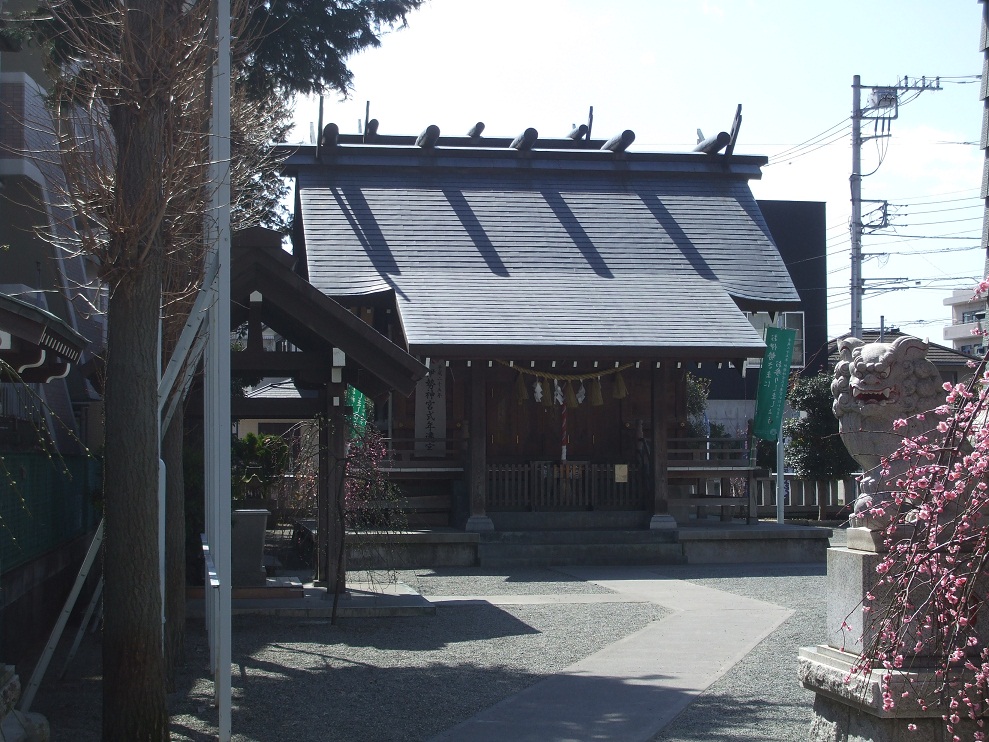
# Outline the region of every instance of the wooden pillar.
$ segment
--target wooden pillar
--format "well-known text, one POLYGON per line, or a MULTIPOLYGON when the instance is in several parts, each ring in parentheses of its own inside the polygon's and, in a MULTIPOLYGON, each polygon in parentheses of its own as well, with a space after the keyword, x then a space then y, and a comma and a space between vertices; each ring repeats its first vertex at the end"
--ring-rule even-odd
POLYGON ((346 409, 343 405, 342 390, 339 385, 328 385, 321 395, 323 415, 320 430, 319 463, 319 479, 317 493, 317 552, 316 585, 327 588, 326 597, 331 600, 335 592, 345 590, 345 554, 341 559, 341 546, 345 537, 345 526, 342 513, 344 493, 343 478, 346 455, 347 433, 346 409))
POLYGON ((663 361, 660 368, 652 368, 651 410, 653 491, 653 511, 650 521, 649 527, 656 530, 676 528, 676 521, 669 512, 668 501, 668 422, 672 415, 675 405, 674 375, 671 361, 663 361))
POLYGON ((469 413, 470 427, 469 450, 469 496, 470 512, 466 527, 466 531, 494 531, 494 525, 486 511, 487 469, 486 446, 487 435, 486 416, 487 412, 486 397, 486 369, 482 362, 474 361, 471 366, 470 377, 470 408, 469 413))
POLYGON ((315 571, 314 579, 317 586, 326 586, 326 579, 328 571, 328 541, 327 536, 330 532, 329 505, 330 479, 330 410, 327 403, 328 389, 323 387, 319 395, 319 407, 320 413, 318 439, 318 460, 317 501, 315 571))

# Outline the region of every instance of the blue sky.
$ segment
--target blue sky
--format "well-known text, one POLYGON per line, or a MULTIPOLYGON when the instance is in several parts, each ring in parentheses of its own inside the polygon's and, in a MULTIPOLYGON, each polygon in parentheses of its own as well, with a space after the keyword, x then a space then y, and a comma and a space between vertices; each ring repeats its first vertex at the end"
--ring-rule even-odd
MULTIPOLYGON (((902 105, 890 138, 866 143, 862 151, 863 174, 863 198, 890 201, 891 227, 864 238, 863 253, 883 253, 867 259, 862 270, 869 287, 909 287, 893 291, 869 290, 863 304, 864 327, 893 326, 939 343, 950 314, 942 302, 952 289, 972 286, 983 270, 981 185, 983 154, 978 147, 982 117, 978 80, 983 65, 979 45, 981 6, 976 1, 842 0, 608 0, 432 0, 410 16, 408 28, 386 35, 381 46, 351 59, 355 85, 347 101, 327 95, 323 120, 337 122, 343 132, 357 132, 368 101, 383 134, 417 134, 433 123, 445 134, 462 135, 477 121, 484 121, 488 136, 515 136, 531 125, 545 136, 563 136, 594 108, 593 136, 605 138, 629 128, 637 133, 632 150, 689 152, 699 127, 709 136, 730 127, 737 103, 743 105, 743 121, 736 153, 768 155, 770 164, 752 188, 757 198, 825 201, 827 208, 829 327, 832 336, 848 331, 850 122, 853 74, 861 75, 863 85, 893 85, 904 77, 940 76, 942 90, 925 92, 902 105)), ((299 100, 295 140, 308 141, 310 121, 315 127, 317 104, 299 100)))

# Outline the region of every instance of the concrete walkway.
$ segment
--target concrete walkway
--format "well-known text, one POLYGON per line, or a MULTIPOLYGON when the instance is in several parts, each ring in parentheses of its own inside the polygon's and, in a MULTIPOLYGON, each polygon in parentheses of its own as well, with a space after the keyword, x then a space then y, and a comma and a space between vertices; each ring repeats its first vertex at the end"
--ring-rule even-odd
MULTIPOLYGON (((629 601, 655 603, 671 611, 670 615, 510 697, 435 737, 433 742, 502 742, 506 740, 525 742, 604 740, 643 742, 650 740, 698 696, 792 615, 793 611, 773 604, 674 579, 665 579, 649 568, 564 568, 559 570, 614 591, 615 595, 553 595, 554 602, 629 601)), ((538 600, 536 596, 492 596, 491 604, 538 600)), ((433 597, 430 602, 450 602, 468 599, 433 597)), ((485 601, 483 596, 470 601, 485 601)))

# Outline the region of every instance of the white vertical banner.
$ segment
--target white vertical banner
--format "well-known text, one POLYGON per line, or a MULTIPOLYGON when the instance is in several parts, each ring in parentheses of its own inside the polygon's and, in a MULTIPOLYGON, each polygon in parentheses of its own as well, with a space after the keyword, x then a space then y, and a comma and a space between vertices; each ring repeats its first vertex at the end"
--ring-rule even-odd
POLYGON ((417 383, 415 398, 415 456, 442 458, 446 456, 446 366, 444 361, 430 360, 428 374, 417 383))

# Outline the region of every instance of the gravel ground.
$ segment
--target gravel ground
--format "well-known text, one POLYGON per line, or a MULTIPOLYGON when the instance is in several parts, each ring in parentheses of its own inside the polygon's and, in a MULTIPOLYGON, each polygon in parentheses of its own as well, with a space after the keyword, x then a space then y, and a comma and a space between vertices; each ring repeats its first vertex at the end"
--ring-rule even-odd
MULTIPOLYGON (((335 628, 326 620, 235 616, 233 659, 240 669, 233 682, 233 729, 236 742, 425 740, 496 702, 665 616, 664 608, 647 603, 604 603, 507 606, 475 605, 439 605, 434 616, 341 620, 335 628)), ((656 573, 792 608, 796 613, 655 737, 656 742, 684 742, 700 740, 806 740, 814 697, 796 682, 796 649, 821 642, 824 633, 824 564, 809 565, 730 565, 656 568, 656 573)), ((99 740, 100 710, 99 638, 89 635, 63 681, 49 674, 32 709, 49 717, 54 742, 99 740)), ((463 596, 526 594, 605 594, 610 591, 547 568, 502 573, 447 569, 398 572, 398 578, 424 595, 463 596)), ((201 620, 188 625, 187 664, 170 699, 172 739, 199 742, 215 739, 216 712, 210 707, 210 684, 206 677, 207 651, 201 620)), ((62 668, 58 656, 51 668, 62 668)))
POLYGON ((670 568, 664 574, 709 587, 791 608, 795 613, 724 676, 713 684, 655 738, 653 742, 695 742, 699 740, 770 740, 803 741, 808 738, 814 696, 797 681, 797 652, 800 647, 821 643, 825 636, 825 565, 798 565, 670 568))
POLYGON ((440 570, 409 570, 397 572, 397 579, 426 596, 485 596, 559 594, 609 594, 610 590, 581 580, 559 571, 548 569, 516 569, 508 573, 469 569, 450 569, 440 570))
MULTIPOLYGON (((233 680, 233 728, 237 742, 280 740, 424 740, 464 720, 497 701, 662 618, 667 612, 659 606, 641 603, 494 606, 486 605, 438 606, 435 616, 341 620, 335 628, 326 620, 239 616, 234 619, 233 657, 241 672, 233 680)), ((65 680, 47 680, 32 709, 46 715, 53 727, 53 740, 99 740, 99 641, 90 637, 65 680)), ((521 570, 508 575, 482 574, 472 579, 466 570, 430 571, 403 572, 399 576, 425 594, 462 595, 593 593, 610 592, 551 570, 521 570)), ((173 740, 205 741, 215 735, 216 712, 209 707, 211 687, 205 676, 207 650, 200 622, 189 623, 188 665, 180 681, 181 687, 170 699, 173 740)))

